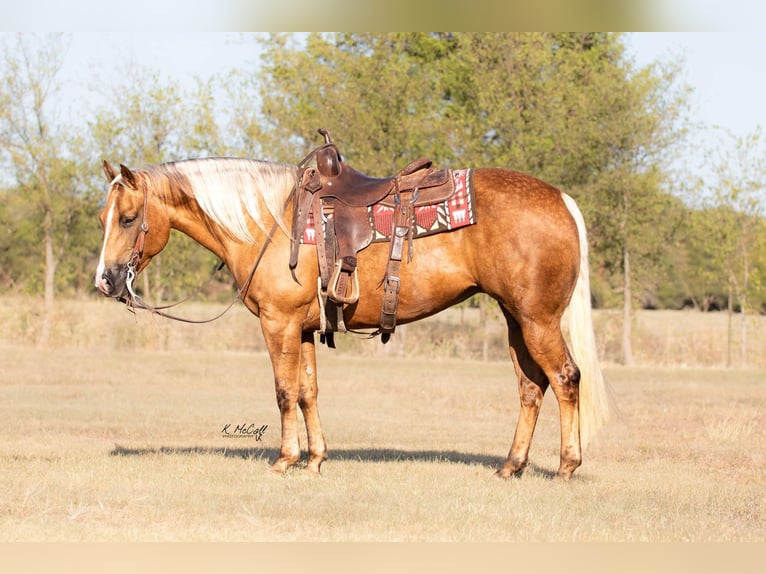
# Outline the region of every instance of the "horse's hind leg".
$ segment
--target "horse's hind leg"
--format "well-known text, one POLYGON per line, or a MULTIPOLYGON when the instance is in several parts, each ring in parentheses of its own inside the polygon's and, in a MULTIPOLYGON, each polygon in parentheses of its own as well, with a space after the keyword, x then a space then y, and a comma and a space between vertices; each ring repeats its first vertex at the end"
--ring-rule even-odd
POLYGON ((521 325, 524 339, 531 356, 544 372, 558 401, 560 416, 561 439, 560 464, 557 474, 557 478, 565 480, 569 479, 582 460, 579 427, 579 387, 580 373, 567 348, 560 327, 560 318, 546 321, 529 321, 521 325))
POLYGON ((514 318, 504 311, 508 327, 508 334, 509 346, 518 382, 520 401, 520 412, 511 448, 503 467, 495 474, 502 478, 508 478, 515 475, 520 475, 528 463, 528 454, 544 393, 548 386, 548 379, 540 368, 531 357, 523 338, 520 327, 514 318))

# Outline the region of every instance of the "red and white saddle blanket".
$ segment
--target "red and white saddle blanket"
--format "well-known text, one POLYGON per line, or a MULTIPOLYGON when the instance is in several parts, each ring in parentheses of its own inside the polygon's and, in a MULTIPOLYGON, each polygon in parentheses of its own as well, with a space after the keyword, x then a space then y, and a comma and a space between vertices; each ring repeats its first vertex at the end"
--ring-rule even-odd
MULTIPOLYGON (((453 230, 476 223, 475 204, 475 197, 472 180, 473 170, 469 169, 451 171, 456 188, 454 195, 446 201, 438 204, 419 206, 415 208, 415 228, 413 234, 415 238, 453 230)), ((368 207, 368 215, 370 223, 374 230, 373 242, 387 242, 391 240, 394 208, 380 204, 368 207)), ((316 233, 314 215, 309 213, 306 227, 302 236, 301 243, 306 244, 316 244, 316 233)))

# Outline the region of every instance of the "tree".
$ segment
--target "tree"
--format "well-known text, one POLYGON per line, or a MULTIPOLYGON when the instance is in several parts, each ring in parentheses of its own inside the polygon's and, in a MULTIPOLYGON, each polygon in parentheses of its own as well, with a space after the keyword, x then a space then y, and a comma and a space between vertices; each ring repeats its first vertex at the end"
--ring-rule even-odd
POLYGON ((644 285, 655 276, 674 241, 674 233, 678 230, 683 209, 670 193, 670 165, 685 135, 684 113, 687 105, 688 87, 678 84, 679 64, 675 62, 657 64, 636 71, 629 62, 619 59, 604 74, 591 96, 602 102, 594 127, 598 133, 590 137, 588 145, 604 154, 590 182, 575 188, 590 221, 595 250, 603 265, 612 268, 610 275, 620 280, 619 289, 622 293, 623 321, 622 349, 624 364, 633 364, 631 337, 632 312, 635 297, 634 279, 638 278, 644 285))
MULTIPOLYGON (((33 240, 39 232, 39 238, 33 245, 42 245, 43 292, 46 310, 50 312, 55 298, 57 269, 69 246, 71 238, 81 220, 79 214, 85 208, 77 186, 80 169, 77 157, 72 148, 73 140, 65 126, 57 119, 53 102, 58 89, 58 77, 66 50, 66 39, 60 34, 31 35, 26 33, 3 37, 0 85, 0 148, 13 176, 13 193, 22 198, 28 210, 25 218, 15 223, 23 226, 23 235, 33 240)), ((40 342, 41 346, 46 343, 49 332, 49 313, 46 312, 40 342)))
POLYGON ((264 66, 253 78, 260 88, 261 113, 249 130, 286 160, 294 161, 316 142, 315 129, 321 126, 328 127, 355 165, 378 176, 392 173, 417 156, 426 155, 444 165, 504 166, 535 175, 571 193, 578 199, 590 224, 594 258, 622 293, 625 319, 623 342, 625 363, 632 362, 630 325, 634 290, 631 278, 651 276, 662 260, 677 222, 661 218, 679 205, 669 197, 667 170, 673 146, 682 139, 687 90, 677 83, 679 64, 672 62, 637 69, 625 57, 620 35, 603 33, 541 34, 517 33, 465 33, 443 34, 413 33, 308 35, 305 47, 291 44, 289 36, 271 36, 265 41, 264 66))
POLYGON ((439 151, 447 148, 441 118, 441 95, 438 83, 439 77, 438 54, 447 49, 441 38, 421 33, 358 33, 354 34, 310 34, 303 46, 284 34, 273 35, 261 40, 264 49, 262 67, 236 88, 247 97, 239 99, 236 117, 244 119, 237 127, 251 141, 260 142, 260 152, 268 159, 296 162, 311 148, 318 144, 317 128, 325 127, 355 166, 374 175, 389 175, 419 155, 430 155, 434 160, 451 159, 439 151), (253 109, 253 101, 261 101, 256 113, 253 109))
POLYGON ((747 316, 751 309, 751 299, 764 287, 762 270, 756 264, 762 252, 763 229, 766 212, 766 141, 762 128, 758 126, 751 133, 743 137, 735 137, 729 134, 730 145, 719 146, 714 154, 713 170, 707 202, 716 219, 708 219, 707 237, 710 241, 709 258, 725 278, 728 294, 729 329, 728 334, 728 365, 732 365, 732 321, 735 299, 740 311, 740 365, 747 366, 747 316))

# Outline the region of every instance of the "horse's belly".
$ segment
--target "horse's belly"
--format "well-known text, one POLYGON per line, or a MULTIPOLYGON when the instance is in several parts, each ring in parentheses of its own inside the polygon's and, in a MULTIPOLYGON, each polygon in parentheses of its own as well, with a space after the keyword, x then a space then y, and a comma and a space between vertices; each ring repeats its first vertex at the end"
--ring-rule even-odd
MULTIPOLYGON (((458 231, 452 233, 433 236, 416 240, 413 244, 413 256, 411 261, 407 262, 407 248, 399 268, 400 285, 397 314, 397 323, 411 322, 434 314, 470 296, 475 290, 475 282, 470 275, 457 235, 462 232, 458 231)), ((389 244, 373 244, 359 254, 358 269, 360 288, 359 302, 345 309, 344 315, 348 328, 375 328, 379 323, 384 293, 383 283, 388 269, 389 244)))

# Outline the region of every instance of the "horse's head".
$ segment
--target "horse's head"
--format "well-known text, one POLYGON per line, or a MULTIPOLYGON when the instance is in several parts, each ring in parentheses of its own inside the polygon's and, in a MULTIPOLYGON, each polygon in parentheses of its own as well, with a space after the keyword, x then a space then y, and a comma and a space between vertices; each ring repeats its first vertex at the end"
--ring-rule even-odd
POLYGON ((128 297, 132 280, 167 243, 170 230, 166 209, 155 200, 147 173, 133 171, 121 164, 119 173, 108 162, 104 161, 104 172, 110 185, 105 206, 100 215, 100 221, 104 230, 104 238, 94 284, 104 295, 112 297, 128 297))

